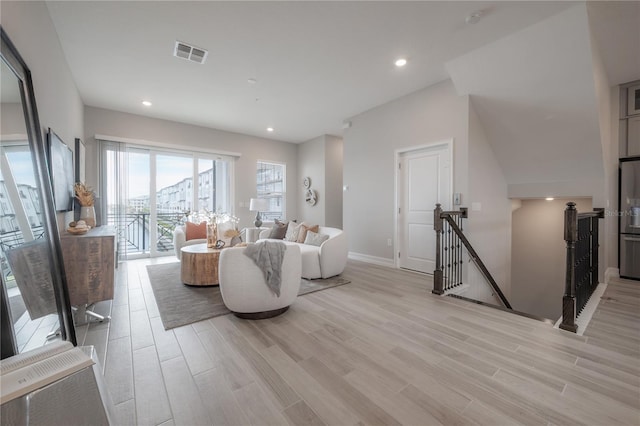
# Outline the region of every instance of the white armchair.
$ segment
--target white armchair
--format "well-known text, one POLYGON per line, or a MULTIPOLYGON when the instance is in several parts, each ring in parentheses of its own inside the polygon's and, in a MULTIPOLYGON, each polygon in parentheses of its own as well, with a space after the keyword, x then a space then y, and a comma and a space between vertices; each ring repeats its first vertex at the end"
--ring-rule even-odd
POLYGON ((206 238, 202 239, 198 239, 186 240, 186 234, 184 225, 177 225, 173 233, 173 243, 176 257, 181 260, 181 248, 187 246, 197 244, 206 243, 206 238))
POLYGON ((294 245, 287 245, 282 265, 280 296, 276 296, 267 286, 263 272, 254 261, 243 253, 244 247, 225 248, 220 252, 219 265, 219 287, 224 302, 228 309, 240 318, 251 319, 259 319, 268 318, 284 313, 295 300, 298 294, 301 280, 301 269, 300 248, 294 245))

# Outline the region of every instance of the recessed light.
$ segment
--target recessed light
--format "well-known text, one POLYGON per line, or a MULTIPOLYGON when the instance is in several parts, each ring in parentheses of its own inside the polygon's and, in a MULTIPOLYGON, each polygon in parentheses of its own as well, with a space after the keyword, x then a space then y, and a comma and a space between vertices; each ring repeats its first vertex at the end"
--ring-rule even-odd
POLYGON ((250 78, 246 81, 250 84, 256 84, 257 82, 258 81, 254 78, 250 78))
POLYGON ((555 199, 552 197, 546 197, 545 200, 548 201, 552 201, 555 199))
POLYGON ((269 126, 266 130, 269 132, 273 132, 274 130, 274 128, 270 127, 269 126))
POLYGON ((395 66, 398 67, 403 67, 407 64, 407 60, 404 58, 400 58, 395 61, 395 66))
POLYGON ((142 103, 143 105, 148 107, 152 105, 153 104, 149 101, 145 100, 146 101, 142 101, 142 103))

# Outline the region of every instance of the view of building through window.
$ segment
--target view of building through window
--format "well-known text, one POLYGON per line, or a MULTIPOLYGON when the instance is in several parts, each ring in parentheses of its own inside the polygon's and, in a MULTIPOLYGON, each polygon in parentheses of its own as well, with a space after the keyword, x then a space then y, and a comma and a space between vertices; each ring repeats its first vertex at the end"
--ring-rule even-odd
POLYGON ((269 210, 261 213, 263 220, 283 219, 285 215, 285 164, 257 161, 257 198, 264 198, 269 200, 269 210))
POLYGON ((108 223, 118 227, 121 242, 127 257, 147 254, 158 255, 173 253, 173 232, 176 226, 181 224, 189 214, 203 211, 231 213, 231 159, 217 157, 213 158, 203 154, 178 152, 156 151, 146 148, 130 147, 118 152, 119 147, 105 143, 104 148, 106 163, 106 183, 104 191, 107 195, 106 208, 108 223))
POLYGON ((13 277, 9 275, 10 271, 5 256, 7 251, 28 241, 40 238, 43 233, 43 220, 40 201, 33 171, 32 160, 27 141, 20 141, 0 147, 0 260, 3 276, 10 284, 14 284, 13 277))

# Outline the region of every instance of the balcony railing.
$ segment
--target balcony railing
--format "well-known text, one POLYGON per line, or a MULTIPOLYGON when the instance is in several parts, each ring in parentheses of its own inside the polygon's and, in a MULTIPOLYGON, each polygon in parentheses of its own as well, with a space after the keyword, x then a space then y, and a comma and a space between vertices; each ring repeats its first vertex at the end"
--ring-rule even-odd
MULTIPOLYGON (((151 226, 149 213, 127 213, 122 215, 114 214, 107 214, 107 221, 109 225, 116 226, 118 233, 119 251, 124 255, 140 254, 149 252, 150 248, 150 232, 151 226)), ((157 252, 169 252, 174 249, 173 242, 173 232, 176 226, 182 223, 185 214, 178 212, 173 213, 158 213, 156 223, 157 252)))

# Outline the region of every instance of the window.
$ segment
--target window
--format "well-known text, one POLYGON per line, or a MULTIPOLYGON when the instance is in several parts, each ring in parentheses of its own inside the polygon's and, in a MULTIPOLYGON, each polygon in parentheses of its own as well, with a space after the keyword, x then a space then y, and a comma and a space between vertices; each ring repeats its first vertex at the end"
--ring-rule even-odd
POLYGON ((195 152, 142 145, 138 146, 101 140, 102 170, 101 182, 103 214, 108 224, 118 226, 120 253, 124 258, 173 254, 173 233, 175 226, 185 220, 187 214, 205 210, 232 213, 232 158, 210 153, 195 152))
POLYGON ((264 198, 269 200, 269 211, 261 212, 263 220, 283 219, 285 215, 285 165, 269 162, 257 161, 257 198, 264 198))

